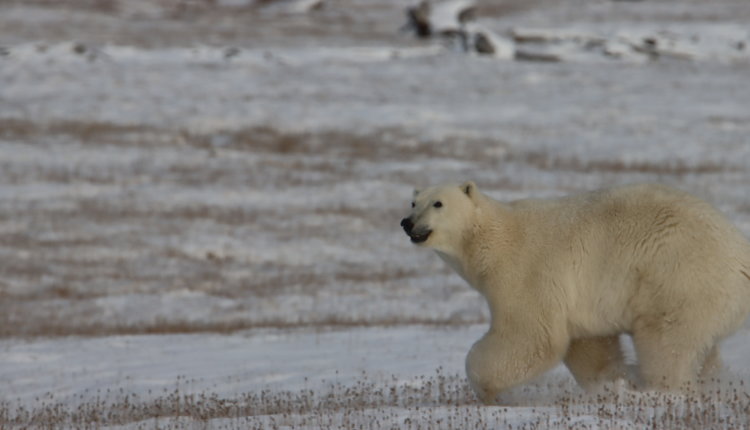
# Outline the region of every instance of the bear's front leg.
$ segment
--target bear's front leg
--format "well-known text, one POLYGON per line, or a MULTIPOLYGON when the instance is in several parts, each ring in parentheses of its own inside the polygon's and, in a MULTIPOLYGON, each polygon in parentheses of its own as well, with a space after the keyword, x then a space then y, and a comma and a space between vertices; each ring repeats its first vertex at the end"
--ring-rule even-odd
POLYGON ((504 333, 490 331, 473 345, 466 358, 466 372, 471 386, 478 398, 485 404, 496 404, 496 397, 503 391, 533 378, 548 370, 561 361, 567 349, 568 339, 553 339, 549 336, 541 336, 529 335, 529 331, 515 332, 509 330, 504 333))

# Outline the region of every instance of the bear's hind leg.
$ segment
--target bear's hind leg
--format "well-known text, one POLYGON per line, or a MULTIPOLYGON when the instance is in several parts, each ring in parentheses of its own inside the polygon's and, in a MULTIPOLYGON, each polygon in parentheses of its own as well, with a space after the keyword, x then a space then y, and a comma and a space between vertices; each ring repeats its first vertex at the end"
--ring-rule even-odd
POLYGON ((703 351, 710 349, 710 342, 695 338, 692 333, 686 333, 683 326, 679 329, 664 327, 656 331, 653 325, 640 330, 636 329, 633 334, 633 340, 638 358, 638 363, 642 379, 648 389, 685 390, 696 384, 699 370, 703 361, 704 355, 703 351))
POLYGON ((573 375, 578 384, 586 390, 590 390, 602 383, 626 377, 626 369, 618 335, 577 339, 571 342, 564 360, 567 367, 573 375))
POLYGON ((717 342, 708 352, 701 367, 699 376, 701 381, 705 382, 716 376, 723 367, 722 362, 719 351, 719 346, 717 342))

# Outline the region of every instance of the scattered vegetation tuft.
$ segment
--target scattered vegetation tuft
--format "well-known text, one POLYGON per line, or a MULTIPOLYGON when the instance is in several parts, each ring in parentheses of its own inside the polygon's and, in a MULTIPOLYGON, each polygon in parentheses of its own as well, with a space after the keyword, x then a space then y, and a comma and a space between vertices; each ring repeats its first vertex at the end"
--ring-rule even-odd
POLYGON ((321 388, 280 391, 265 389, 228 398, 212 393, 191 393, 186 378, 179 378, 173 390, 142 395, 120 391, 98 392, 89 399, 80 398, 77 406, 56 402, 51 394, 32 406, 13 406, 8 402, 0 404, 0 427, 67 428, 93 428, 126 424, 131 428, 154 428, 169 429, 207 427, 258 429, 304 428, 317 429, 387 428, 396 429, 442 428, 447 429, 536 429, 540 428, 561 429, 596 428, 601 429, 641 428, 652 429, 732 429, 747 428, 750 409, 750 398, 743 383, 712 381, 701 388, 682 394, 631 391, 613 386, 603 387, 598 394, 585 394, 566 383, 550 383, 515 390, 498 406, 478 405, 462 374, 447 375, 439 367, 436 374, 402 382, 395 377, 375 380, 363 372, 359 381, 353 385, 322 381, 321 388), (561 392, 552 399, 529 401, 532 396, 561 392))

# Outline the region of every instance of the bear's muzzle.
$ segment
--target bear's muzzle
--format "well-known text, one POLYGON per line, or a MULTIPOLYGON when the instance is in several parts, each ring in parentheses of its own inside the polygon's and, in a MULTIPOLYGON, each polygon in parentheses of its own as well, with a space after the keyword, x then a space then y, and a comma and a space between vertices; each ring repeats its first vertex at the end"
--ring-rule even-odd
POLYGON ((415 231, 415 226, 413 222, 410 218, 405 218, 401 220, 401 225, 402 227, 413 243, 421 243, 427 240, 432 231, 428 229, 416 229, 415 231))
POLYGON ((400 224, 402 228, 403 228, 407 235, 411 235, 411 232, 414 226, 414 225, 410 218, 405 218, 403 219, 402 219, 400 224))

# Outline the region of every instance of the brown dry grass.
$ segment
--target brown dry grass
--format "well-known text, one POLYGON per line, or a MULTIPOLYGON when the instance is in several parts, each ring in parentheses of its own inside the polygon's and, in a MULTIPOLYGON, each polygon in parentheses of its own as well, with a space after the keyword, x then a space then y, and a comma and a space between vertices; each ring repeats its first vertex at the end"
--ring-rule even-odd
POLYGON ((84 143, 93 142, 101 138, 135 133, 140 134, 149 134, 155 130, 144 125, 124 125, 106 122, 82 121, 60 121, 45 123, 19 118, 1 118, 0 123, 0 138, 22 140, 35 137, 49 135, 66 135, 75 137, 84 143))
POLYGON ((355 385, 348 386, 336 382, 326 383, 318 390, 275 391, 266 389, 228 399, 213 393, 184 393, 190 382, 179 378, 174 389, 156 396, 122 392, 98 392, 93 400, 84 401, 75 406, 55 402, 52 395, 32 407, 13 407, 10 403, 0 404, 0 427, 67 428, 85 428, 129 424, 139 428, 158 428, 211 427, 212 420, 221 419, 221 427, 250 429, 311 428, 377 428, 410 429, 438 428, 453 429, 583 429, 592 425, 600 429, 642 428, 651 429, 746 429, 749 422, 750 400, 743 383, 718 385, 714 382, 685 394, 645 393, 604 388, 598 395, 588 395, 571 390, 562 383, 532 387, 527 395, 524 389, 514 390, 499 407, 479 406, 462 375, 447 375, 439 368, 435 375, 421 377, 413 384, 402 384, 394 376, 388 380, 372 380, 365 372, 355 385), (525 398, 537 390, 555 398, 528 403, 525 398), (526 407, 516 410, 513 405, 526 407))
POLYGON ((116 12, 118 9, 118 4, 119 0, 68 0, 65 2, 61 2, 53 0, 1 0, 0 5, 7 4, 13 5, 16 4, 32 5, 40 7, 58 7, 65 6, 80 9, 110 14, 116 12))
MULTIPOLYGON (((307 42, 311 37, 354 40, 370 43, 374 40, 392 40, 400 37, 394 27, 374 25, 369 14, 356 13, 357 8, 372 9, 369 5, 352 5, 344 0, 325 1, 325 7, 308 14, 283 13, 285 8, 267 8, 274 0, 261 0, 244 4, 209 0, 68 0, 64 1, 46 0, 0 0, 0 7, 15 6, 33 9, 43 8, 53 13, 59 12, 59 19, 45 20, 45 26, 37 25, 33 17, 29 19, 3 20, 0 11, 0 40, 13 39, 56 42, 63 40, 79 40, 96 46, 121 45, 151 48, 158 47, 202 45, 209 44, 226 48, 261 45, 270 47, 303 41, 307 42), (144 20, 151 23, 144 32, 144 20)), ((401 15, 394 11, 395 16, 401 15)))
MULTIPOLYGON (((333 160, 341 159, 374 160, 385 162, 390 160, 442 158, 475 162, 479 166, 497 165, 501 163, 522 163, 546 170, 572 171, 590 173, 604 172, 615 173, 641 173, 663 175, 705 174, 742 171, 742 167, 709 161, 690 165, 682 161, 662 162, 607 160, 583 160, 573 157, 563 157, 544 152, 508 152, 503 155, 503 151, 487 151, 492 148, 508 149, 508 144, 502 141, 454 139, 449 138, 444 141, 429 141, 416 139, 402 130, 388 129, 364 135, 333 131, 313 133, 282 132, 268 127, 257 127, 213 133, 209 135, 183 131, 158 130, 150 127, 122 125, 109 123, 66 121, 43 124, 21 119, 0 119, 0 137, 8 139, 27 140, 46 135, 65 135, 73 137, 85 144, 140 145, 173 145, 184 144, 205 150, 214 155, 222 150, 212 143, 214 137, 220 135, 230 151, 246 151, 298 157, 270 160, 266 165, 291 171, 308 170, 327 172, 348 176, 356 174, 333 160), (304 160, 299 157, 327 155, 327 160, 316 159, 304 160), (407 146, 400 142, 411 142, 407 146)), ((179 177, 187 177, 195 173, 195 166, 178 166, 170 166, 170 172, 179 177)), ((215 182, 222 173, 217 170, 194 179, 194 184, 215 182)), ((63 182, 69 181, 74 172, 65 172, 49 178, 63 182)), ((301 185, 292 181, 289 185, 301 185)))
POLYGON ((273 319, 222 321, 186 321, 158 318, 153 321, 144 321, 137 323, 113 320, 90 322, 76 322, 70 325, 69 316, 55 314, 53 309, 43 320, 27 321, 23 316, 0 307, 3 312, 0 316, 0 338, 14 338, 57 337, 70 336, 99 337, 121 335, 155 335, 208 333, 227 334, 256 329, 314 329, 321 332, 338 329, 372 327, 388 327, 417 325, 439 327, 454 327, 464 325, 486 323, 486 319, 479 315, 470 321, 456 316, 451 316, 444 318, 434 318, 414 316, 371 318, 354 318, 331 315, 323 317, 299 316, 296 320, 286 315, 273 319))
POLYGON ((362 373, 362 379, 353 386, 345 386, 338 383, 329 383, 322 393, 307 389, 296 391, 272 391, 267 389, 254 393, 247 393, 235 398, 227 399, 211 393, 195 394, 183 394, 182 389, 187 381, 178 381, 173 390, 148 400, 134 393, 99 392, 95 399, 73 407, 51 401, 42 403, 35 408, 13 407, 8 404, 0 404, 0 428, 6 426, 55 428, 72 426, 79 428, 123 424, 151 420, 143 424, 148 427, 171 428, 183 419, 206 425, 213 419, 232 419, 234 424, 240 428, 278 428, 284 422, 299 420, 320 423, 320 428, 329 428, 329 424, 335 424, 335 415, 343 413, 346 427, 353 424, 359 414, 369 415, 372 410, 384 411, 388 407, 411 408, 418 412, 420 407, 431 406, 464 406, 474 403, 468 388, 457 375, 446 376, 439 368, 435 376, 422 379, 421 387, 397 386, 395 378, 387 385, 371 382, 366 374, 362 373))
MULTIPOLYGON (((211 134, 199 134, 185 130, 158 130, 150 127, 123 125, 105 122, 63 121, 44 123, 15 118, 0 119, 0 138, 26 141, 33 140, 41 136, 64 135, 76 138, 80 143, 98 145, 105 143, 131 146, 137 144, 185 144, 210 151, 218 151, 211 139, 218 135, 231 144, 230 149, 236 151, 264 152, 282 155, 314 155, 327 154, 333 157, 378 160, 419 156, 431 157, 438 156, 461 156, 449 146, 439 142, 419 141, 414 145, 398 145, 399 141, 413 140, 412 136, 399 130, 383 130, 371 135, 363 135, 341 132, 306 133, 284 132, 266 127, 256 127, 238 130, 219 131, 211 134), (133 139, 134 134, 141 139, 133 139), (164 137, 171 136, 171 140, 164 137)), ((330 162, 322 162, 324 168, 333 166, 330 162)), ((300 164, 301 160, 295 159, 287 162, 300 164)), ((283 167, 296 167, 292 164, 283 167)))
POLYGON ((544 170, 571 171, 590 173, 604 172, 611 173, 642 173, 660 175, 673 175, 678 176, 690 174, 707 174, 742 171, 742 167, 723 164, 711 161, 694 164, 688 164, 680 160, 665 163, 641 161, 637 162, 627 162, 620 160, 596 160, 584 161, 576 158, 555 156, 548 153, 534 152, 509 157, 514 160, 519 159, 528 164, 544 170))
POLYGON ((530 10, 538 9, 540 5, 544 5, 544 0, 514 0, 499 2, 488 0, 479 1, 479 10, 478 15, 481 17, 505 17, 523 13, 524 12, 530 10))

